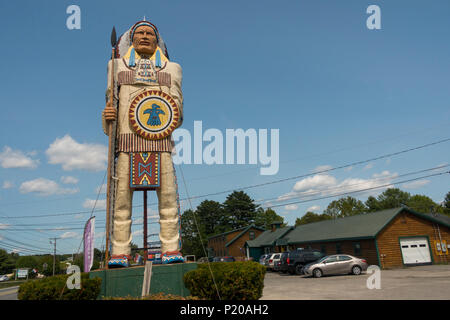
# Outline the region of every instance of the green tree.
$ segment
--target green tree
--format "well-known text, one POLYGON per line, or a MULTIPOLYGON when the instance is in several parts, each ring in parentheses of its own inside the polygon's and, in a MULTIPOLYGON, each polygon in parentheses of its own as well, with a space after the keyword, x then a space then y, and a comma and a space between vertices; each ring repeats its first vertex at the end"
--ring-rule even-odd
POLYGON ((351 216, 360 214, 365 212, 366 208, 363 202, 352 197, 348 196, 348 197, 332 201, 324 211, 324 213, 332 218, 337 218, 351 216))
POLYGON ((245 192, 241 191, 235 191, 229 195, 223 205, 228 222, 231 230, 247 226, 251 224, 255 223, 257 206, 254 202, 245 192))
MULTIPOLYGON (((38 269, 40 273, 44 274, 46 276, 52 276, 53 274, 53 255, 43 255, 45 256, 36 257, 37 261, 38 261, 38 265, 37 269, 38 269), (46 268, 43 268, 45 264, 46 268)), ((57 255, 55 262, 55 274, 57 274, 61 273, 61 266, 59 257, 57 255)))
POLYGON ((278 221, 282 222, 281 228, 287 226, 284 222, 284 218, 276 213, 273 209, 269 208, 268 207, 265 211, 263 208, 258 208, 256 211, 255 225, 263 228, 267 230, 271 229, 271 224, 274 222, 278 222, 278 221))
POLYGON ((446 195, 446 196, 442 205, 443 209, 443 213, 448 214, 446 215, 450 215, 450 193, 449 191, 446 195))
POLYGON ((12 272, 15 266, 15 264, 13 258, 8 254, 6 250, 0 249, 0 275, 1 275, 12 272))
POLYGON ((410 208, 418 212, 423 213, 430 213, 433 211, 440 213, 444 213, 444 210, 439 204, 435 203, 432 199, 427 196, 423 195, 414 195, 410 197, 411 198, 407 201, 406 205, 410 208))
POLYGON ((206 200, 202 201, 195 211, 198 224, 202 233, 202 237, 208 237, 212 235, 217 234, 224 232, 229 231, 229 226, 226 220, 225 212, 221 203, 214 201, 206 200))
POLYGON ((295 222, 295 226, 302 225, 310 223, 333 219, 332 218, 330 215, 324 214, 317 214, 313 212, 308 212, 300 218, 297 218, 295 222))
MULTIPOLYGON (((194 255, 197 257, 201 257, 205 256, 202 246, 202 242, 200 240, 200 236, 198 232, 196 221, 196 217, 194 217, 195 213, 194 211, 189 209, 185 211, 182 215, 181 220, 181 233, 182 247, 182 251, 184 255, 194 255)), ((205 241, 203 238, 203 244, 205 241)))
POLYGON ((16 263, 16 267, 19 268, 25 268, 36 269, 40 270, 39 261, 36 256, 20 256, 16 263))
POLYGON ((379 195, 375 201, 373 197, 371 197, 365 202, 369 212, 371 212, 400 207, 403 205, 407 205, 409 200, 412 196, 407 192, 403 191, 397 188, 389 188, 379 195))

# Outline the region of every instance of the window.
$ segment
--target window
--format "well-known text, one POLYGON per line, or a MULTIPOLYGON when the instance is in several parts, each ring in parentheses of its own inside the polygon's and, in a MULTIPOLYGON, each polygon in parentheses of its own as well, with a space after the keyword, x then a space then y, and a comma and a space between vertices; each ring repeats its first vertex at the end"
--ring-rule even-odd
POLYGON ((361 254, 361 244, 359 242, 355 242, 357 243, 354 243, 354 255, 357 256, 361 256, 362 252, 361 254))
POLYGON ((341 248, 341 243, 336 243, 336 253, 338 254, 342 253, 341 248))
POLYGON ((338 258, 339 261, 348 261, 352 260, 352 258, 348 256, 340 255, 338 258))
POLYGON ((326 259, 325 260, 324 262, 329 263, 336 262, 337 260, 337 256, 332 256, 326 259))
POLYGON ((249 238, 250 240, 254 240, 255 238, 255 232, 254 231, 250 231, 249 234, 249 238))
POLYGON ((326 253, 326 245, 321 245, 321 249, 320 249, 323 254, 325 255, 326 253))
POLYGON ((411 245, 411 248, 417 248, 417 245, 411 245))
POLYGON ((313 253, 313 257, 316 259, 318 259, 322 257, 323 255, 323 253, 322 252, 314 251, 313 253))

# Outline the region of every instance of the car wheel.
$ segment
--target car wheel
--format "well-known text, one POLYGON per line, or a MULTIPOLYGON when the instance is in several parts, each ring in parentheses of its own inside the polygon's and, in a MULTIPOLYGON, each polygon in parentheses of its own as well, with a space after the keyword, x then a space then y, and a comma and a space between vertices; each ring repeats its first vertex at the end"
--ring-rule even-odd
POLYGON ((355 275, 360 275, 362 271, 361 267, 357 266, 353 266, 352 269, 352 274, 355 275))
POLYGON ((298 276, 299 275, 303 274, 303 266, 299 264, 295 266, 295 272, 298 276))
POLYGON ((321 269, 316 268, 315 270, 314 268, 313 275, 315 278, 319 278, 322 277, 323 273, 321 269))

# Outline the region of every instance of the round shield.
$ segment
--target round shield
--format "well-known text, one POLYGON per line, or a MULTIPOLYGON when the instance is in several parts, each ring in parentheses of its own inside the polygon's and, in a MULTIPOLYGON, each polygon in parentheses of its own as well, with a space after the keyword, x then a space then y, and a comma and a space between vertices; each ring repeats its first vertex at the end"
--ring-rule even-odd
POLYGON ((139 135, 147 139, 153 140, 165 138, 171 134, 178 125, 180 118, 180 113, 177 104, 171 96, 161 91, 151 90, 143 92, 133 99, 129 109, 129 116, 131 128, 139 135))

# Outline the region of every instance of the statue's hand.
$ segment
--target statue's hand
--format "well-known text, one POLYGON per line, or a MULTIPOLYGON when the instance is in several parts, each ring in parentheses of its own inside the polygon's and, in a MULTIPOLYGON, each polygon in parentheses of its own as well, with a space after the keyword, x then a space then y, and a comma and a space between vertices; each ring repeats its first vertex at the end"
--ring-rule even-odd
POLYGON ((107 121, 115 121, 117 117, 117 112, 115 108, 109 103, 108 103, 103 111, 104 119, 107 121))

